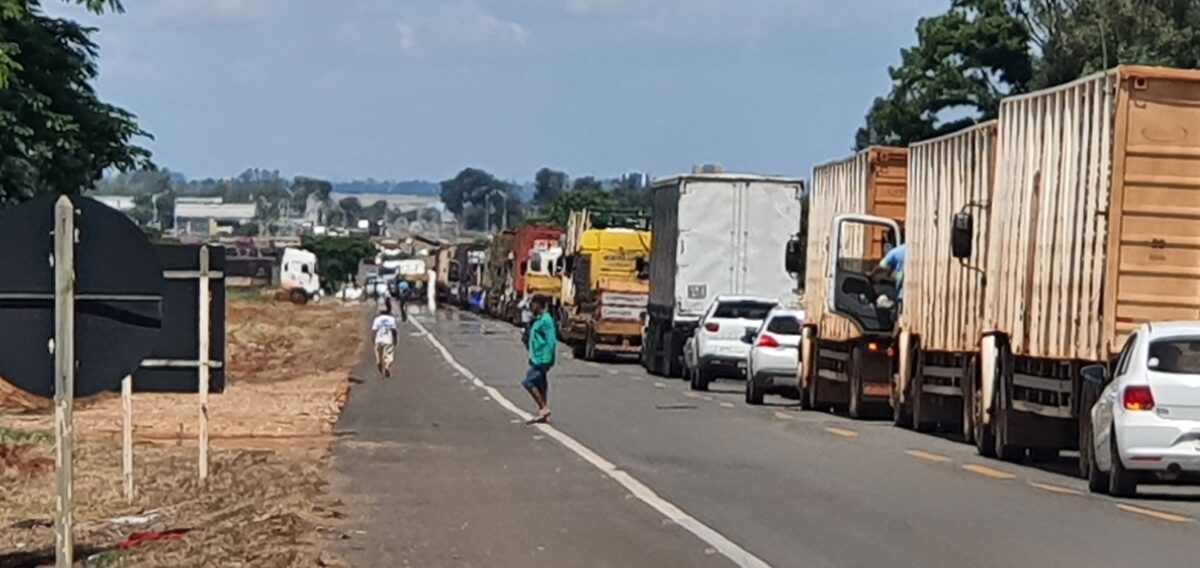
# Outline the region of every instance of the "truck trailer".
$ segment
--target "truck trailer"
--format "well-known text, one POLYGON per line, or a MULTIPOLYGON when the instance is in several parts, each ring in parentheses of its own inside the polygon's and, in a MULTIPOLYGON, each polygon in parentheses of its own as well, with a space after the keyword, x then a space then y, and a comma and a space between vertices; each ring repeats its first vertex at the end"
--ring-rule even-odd
POLYGON ((592 361, 603 355, 640 354, 642 322, 649 299, 648 265, 651 243, 648 221, 643 215, 623 215, 613 211, 582 210, 571 212, 562 247, 567 251, 562 274, 562 306, 560 320, 561 335, 577 357, 592 361), (618 218, 625 222, 615 224, 608 221, 618 218), (596 223, 597 216, 602 217, 600 225, 596 223))
POLYGON ((740 295, 766 297, 790 301, 793 282, 780 253, 800 223, 803 182, 795 179, 724 173, 694 173, 660 180, 651 185, 652 199, 651 229, 654 235, 650 263, 650 300, 642 340, 641 364, 651 373, 677 377, 682 375, 682 353, 684 343, 711 302, 720 295, 740 295))
POLYGON ((1200 319, 1200 129, 1188 127, 1200 123, 1200 71, 1124 66, 1054 88, 1004 99, 999 116, 999 156, 994 193, 983 223, 967 217, 955 225, 956 257, 973 258, 971 226, 988 226, 982 330, 973 400, 974 439, 980 454, 1015 460, 1028 454, 1035 459, 1051 457, 1063 449, 1079 448, 1081 472, 1091 460, 1089 411, 1104 384, 1083 377, 1080 370, 1091 363, 1112 366, 1137 325, 1147 322, 1200 319))
MULTIPOLYGON (((890 248, 901 243, 901 228, 906 214, 908 151, 902 148, 872 147, 846 159, 814 167, 808 219, 809 234, 805 260, 805 303, 808 320, 802 330, 798 386, 802 406, 813 409, 845 406, 852 417, 858 417, 868 404, 883 405, 890 403, 894 350, 896 285, 885 282, 874 282, 867 276, 890 248)), ((792 244, 788 251, 788 266, 798 268, 801 254, 792 244)))

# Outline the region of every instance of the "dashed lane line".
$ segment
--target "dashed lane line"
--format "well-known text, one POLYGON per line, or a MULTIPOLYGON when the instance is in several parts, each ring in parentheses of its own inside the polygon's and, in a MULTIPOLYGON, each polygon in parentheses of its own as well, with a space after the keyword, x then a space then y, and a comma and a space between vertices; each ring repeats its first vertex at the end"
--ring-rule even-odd
POLYGON ((1002 480, 1011 480, 1017 478, 1014 474, 977 464, 965 464, 960 467, 966 471, 979 475, 993 479, 1002 480))
POLYGON ((652 384, 657 388, 663 389, 667 388, 667 385, 663 383, 657 381, 652 384))
POLYGON ((919 450, 907 450, 906 453, 910 456, 925 461, 935 463, 946 463, 951 461, 951 459, 947 457, 919 450))
POLYGON ((1030 481, 1029 485, 1034 488, 1053 493, 1074 496, 1085 496, 1084 492, 1078 490, 1063 486, 1032 481, 1030 481))
POLYGON ((856 438, 860 435, 858 432, 851 430, 833 427, 829 427, 824 429, 827 432, 834 435, 846 438, 856 438))
POLYGON ((728 402, 722 402, 721 401, 720 406, 724 408, 733 408, 736 406, 732 403, 728 402))
POLYGON ((775 411, 774 414, 775 418, 782 420, 795 420, 795 417, 788 413, 781 411, 775 411))
POLYGON ((1189 523, 1193 521, 1191 518, 1161 511, 1139 507, 1122 503, 1117 503, 1117 508, 1123 511, 1148 517, 1163 521, 1174 523, 1189 523))
MULTIPOLYGON (((721 553, 741 568, 770 568, 768 564, 712 528, 687 513, 674 504, 658 495, 649 487, 575 439, 549 424, 539 424, 535 427, 585 460, 623 486, 640 500, 659 512, 668 520, 684 528, 721 553)), ((533 416, 514 404, 495 388, 487 384, 470 370, 457 361, 445 346, 418 322, 413 320, 414 325, 422 332, 433 347, 440 353, 444 360, 478 386, 486 390, 498 405, 524 420, 529 420, 533 416)))

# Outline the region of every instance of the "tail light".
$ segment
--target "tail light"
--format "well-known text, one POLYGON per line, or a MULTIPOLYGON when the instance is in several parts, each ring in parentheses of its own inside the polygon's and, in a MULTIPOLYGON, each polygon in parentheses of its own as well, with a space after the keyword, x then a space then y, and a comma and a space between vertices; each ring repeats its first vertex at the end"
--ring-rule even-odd
POLYGON ((720 325, 714 322, 710 322, 705 324, 705 330, 711 333, 717 333, 720 329, 720 325))
POLYGON ((769 335, 764 334, 759 337, 756 346, 759 347, 763 347, 776 348, 780 346, 777 340, 773 337, 769 335))
POLYGON ((1123 392, 1123 405, 1126 410, 1137 411, 1145 411, 1152 410, 1155 405, 1153 394, 1148 386, 1128 386, 1123 392))

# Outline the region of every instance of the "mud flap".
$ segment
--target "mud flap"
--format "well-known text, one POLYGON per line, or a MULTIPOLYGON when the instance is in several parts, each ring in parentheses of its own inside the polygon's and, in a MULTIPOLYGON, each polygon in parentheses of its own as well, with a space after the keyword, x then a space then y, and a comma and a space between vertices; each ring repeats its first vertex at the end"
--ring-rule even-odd
POLYGON ((809 383, 815 375, 816 369, 816 351, 817 353, 814 328, 811 326, 806 326, 802 329, 801 344, 801 359, 799 367, 798 386, 799 390, 804 390, 809 387, 809 383))
POLYGON ((911 365, 912 365, 910 348, 911 340, 911 334, 907 331, 902 331, 899 337, 898 346, 898 353, 899 359, 898 372, 893 387, 893 407, 899 407, 903 405, 907 402, 908 385, 910 374, 911 365))

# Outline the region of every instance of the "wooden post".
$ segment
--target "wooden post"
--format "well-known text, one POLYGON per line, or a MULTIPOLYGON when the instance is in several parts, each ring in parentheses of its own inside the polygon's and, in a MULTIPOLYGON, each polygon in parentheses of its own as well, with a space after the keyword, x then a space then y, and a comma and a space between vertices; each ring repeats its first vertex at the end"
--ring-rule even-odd
POLYGON ((199 266, 200 264, 199 284, 198 368, 199 378, 199 478, 202 483, 208 477, 208 449, 209 444, 208 413, 210 333, 210 311, 209 280, 210 264, 209 247, 204 246, 200 248, 199 266))
POLYGON ((55 271, 55 334, 54 339, 55 387, 56 479, 57 493, 55 527, 56 564, 57 568, 70 568, 73 563, 73 489, 72 485, 73 445, 73 401, 75 360, 74 355, 74 321, 75 299, 74 250, 75 241, 74 204, 64 195, 56 202, 54 233, 55 249, 53 260, 55 271))
POLYGON ((126 376, 122 381, 123 432, 123 472, 124 492, 127 502, 132 503, 134 496, 133 453, 132 397, 132 376, 126 376))

